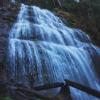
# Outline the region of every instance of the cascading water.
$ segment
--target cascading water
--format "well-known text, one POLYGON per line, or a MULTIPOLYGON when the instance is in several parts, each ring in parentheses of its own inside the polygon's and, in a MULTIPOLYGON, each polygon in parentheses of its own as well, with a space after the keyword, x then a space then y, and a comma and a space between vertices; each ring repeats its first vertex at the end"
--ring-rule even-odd
MULTIPOLYGON (((61 20, 48 10, 41 10, 40 8, 33 6, 29 6, 22 4, 21 7, 20 12, 19 12, 17 21, 12 28, 12 29, 9 34, 9 47, 8 60, 9 64, 8 71, 8 79, 13 79, 17 82, 25 84, 28 84, 28 80, 26 77, 30 72, 35 74, 35 84, 38 85, 47 83, 60 82, 65 80, 63 79, 66 79, 74 81, 90 87, 95 89, 100 90, 100 87, 98 79, 95 72, 93 61, 92 62, 93 51, 95 51, 98 55, 100 58, 100 48, 93 46, 88 36, 83 32, 81 30, 75 29, 70 28, 65 26, 61 20)), ((96 98, 88 95, 77 90, 73 88, 71 88, 71 89, 73 100, 99 100, 96 98)))
POLYGON ((12 4, 13 3, 17 2, 15 0, 11 0, 12 4))

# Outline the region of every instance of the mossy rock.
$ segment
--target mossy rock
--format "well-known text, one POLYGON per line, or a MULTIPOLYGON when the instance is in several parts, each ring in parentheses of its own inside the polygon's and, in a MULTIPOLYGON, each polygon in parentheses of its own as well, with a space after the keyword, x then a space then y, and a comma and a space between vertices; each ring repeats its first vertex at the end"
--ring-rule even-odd
POLYGON ((0 97, 0 100, 13 100, 13 99, 7 96, 8 97, 0 97))

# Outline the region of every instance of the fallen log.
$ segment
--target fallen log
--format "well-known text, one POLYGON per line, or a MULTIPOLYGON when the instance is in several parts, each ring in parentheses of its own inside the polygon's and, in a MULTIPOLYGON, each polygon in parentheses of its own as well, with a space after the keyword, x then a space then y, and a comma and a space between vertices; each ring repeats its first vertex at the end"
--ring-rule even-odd
POLYGON ((48 97, 40 94, 40 93, 35 90, 31 90, 27 88, 27 89, 19 87, 15 89, 17 90, 15 91, 19 91, 25 93, 26 92, 32 96, 35 97, 40 98, 44 100, 52 100, 52 97, 49 97, 48 95, 48 97))
POLYGON ((33 88, 36 90, 40 90, 38 91, 45 90, 54 88, 63 87, 64 85, 64 83, 62 82, 56 82, 58 83, 45 84, 46 85, 36 86, 33 88))
POLYGON ((96 97, 100 98, 100 91, 98 91, 94 89, 92 89, 88 87, 82 85, 68 80, 65 80, 66 84, 62 83, 64 82, 56 83, 47 84, 40 86, 33 87, 35 88, 33 90, 29 88, 25 87, 10 86, 9 87, 9 83, 8 86, 6 86, 7 84, 5 83, 0 84, 1 88, 3 86, 4 90, 5 90, 5 87, 9 88, 13 90, 18 91, 20 95, 26 97, 24 96, 29 96, 29 98, 34 97, 40 98, 44 100, 59 100, 58 98, 61 97, 61 99, 60 100, 67 100, 64 98, 68 98, 68 100, 72 100, 70 90, 70 86, 80 90, 89 94, 96 97), (61 91, 55 96, 51 97, 52 96, 45 96, 41 94, 39 94, 41 93, 36 90, 40 90, 39 91, 55 88, 59 88, 57 87, 61 87, 61 91), (27 94, 29 95, 24 95, 27 94), (5 86, 4 86, 2 85, 5 85, 5 86))
MULTIPOLYGON (((65 83, 59 82, 55 83, 47 84, 43 85, 34 87, 34 90, 27 89, 23 88, 19 88, 16 90, 21 91, 20 94, 20 95, 24 96, 26 95, 23 95, 24 92, 27 92, 32 94, 32 96, 34 96, 38 98, 40 98, 44 100, 67 100, 65 99, 70 100, 72 100, 70 91, 69 86, 64 84, 65 83), (54 88, 59 88, 60 87, 61 88, 60 92, 56 95, 51 97, 42 95, 37 91, 40 91, 54 88), (22 91, 23 93, 21 93, 22 91)), ((29 97, 30 99, 30 96, 29 97)))
POLYGON ((60 91, 59 94, 58 93, 56 97, 59 98, 60 96, 61 99, 59 100, 72 100, 70 89, 70 87, 66 84, 63 86, 62 86, 60 91))
POLYGON ((66 85, 62 82, 58 82, 56 83, 47 84, 40 86, 34 87, 35 90, 40 90, 38 91, 45 90, 55 88, 59 88, 60 86, 61 90, 60 91, 56 96, 52 97, 54 100, 72 100, 69 86, 66 84, 66 85))
POLYGON ((87 93, 93 96, 100 98, 100 91, 98 91, 94 89, 92 89, 88 87, 82 85, 68 80, 65 80, 65 81, 67 85, 75 88, 87 93))

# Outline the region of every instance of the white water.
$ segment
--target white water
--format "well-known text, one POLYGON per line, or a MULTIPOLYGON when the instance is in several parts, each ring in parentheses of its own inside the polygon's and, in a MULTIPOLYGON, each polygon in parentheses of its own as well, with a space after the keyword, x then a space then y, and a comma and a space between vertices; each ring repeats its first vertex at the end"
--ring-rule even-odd
POLYGON ((13 3, 17 2, 15 0, 11 0, 12 4, 13 3))
POLYGON ((79 3, 81 1, 79 0, 74 0, 74 1, 79 3))
MULTIPOLYGON (((60 82, 65 80, 63 79, 68 79, 77 82, 95 89, 100 90, 100 87, 99 82, 94 69, 94 65, 92 59, 94 50, 98 55, 96 56, 100 57, 100 48, 95 47, 90 41, 89 37, 83 32, 81 30, 75 29, 70 28, 65 26, 61 20, 48 10, 43 10, 35 6, 30 6, 24 5, 22 4, 18 17, 17 21, 12 28, 11 32, 9 34, 9 51, 8 62, 10 63, 8 69, 8 78, 13 78, 17 82, 21 82, 24 84, 28 84, 28 79, 24 76, 27 75, 31 72, 35 73, 36 77, 35 84, 43 84, 47 83, 60 82)), ((99 100, 95 98, 86 94, 71 88, 71 92, 73 97, 73 100, 99 100)))

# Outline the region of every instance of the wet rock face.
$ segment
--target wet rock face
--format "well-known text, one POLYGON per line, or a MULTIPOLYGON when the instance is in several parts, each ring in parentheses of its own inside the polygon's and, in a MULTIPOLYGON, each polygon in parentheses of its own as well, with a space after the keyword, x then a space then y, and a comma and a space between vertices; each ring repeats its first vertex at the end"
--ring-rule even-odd
POLYGON ((52 9, 56 7, 60 8, 59 7, 61 8, 61 4, 60 6, 61 2, 58 1, 60 0, 16 0, 16 2, 21 3, 32 6, 34 5, 39 7, 48 9, 52 9))
POLYGON ((41 6, 43 4, 44 0, 16 0, 16 2, 21 3, 28 5, 34 5, 41 6))
POLYGON ((16 5, 18 4, 14 5, 10 4, 5 6, 0 6, 0 37, 8 37, 8 33, 11 27, 16 20, 18 11, 19 11, 20 5, 21 4, 16 5))
POLYGON ((5 5, 2 3, 1 2, 3 0, 0 0, 0 76, 0 80, 5 81, 6 79, 6 73, 5 73, 7 65, 6 62, 8 45, 8 34, 13 24, 16 20, 17 14, 19 10, 20 6, 20 4, 13 5, 7 2, 5 5))

